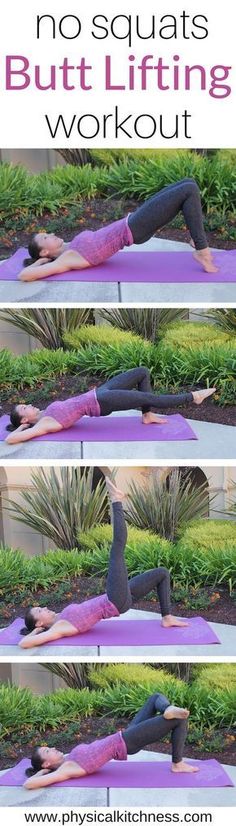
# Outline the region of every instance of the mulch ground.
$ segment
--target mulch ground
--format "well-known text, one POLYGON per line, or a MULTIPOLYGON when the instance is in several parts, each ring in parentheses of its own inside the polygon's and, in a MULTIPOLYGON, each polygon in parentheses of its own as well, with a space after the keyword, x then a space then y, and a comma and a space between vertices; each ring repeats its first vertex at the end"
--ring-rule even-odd
MULTIPOLYGON (((1 387, 1 404, 0 409, 1 415, 10 413, 13 405, 20 403, 33 403, 41 409, 45 408, 47 404, 59 398, 62 400, 74 395, 85 392, 96 385, 99 386, 102 382, 94 377, 87 377, 79 375, 72 375, 68 374, 64 376, 57 376, 55 380, 40 382, 32 389, 24 388, 19 391, 1 387)), ((181 405, 175 408, 166 408, 164 413, 172 415, 175 411, 181 413, 185 418, 221 424, 236 426, 236 405, 230 405, 220 406, 211 398, 205 401, 202 405, 189 404, 181 405)), ((178 392, 184 392, 190 389, 199 389, 197 388, 179 388, 178 392)))
MULTIPOLYGON (((24 614, 28 606, 35 604, 47 605, 53 610, 58 611, 62 610, 70 603, 74 601, 80 602, 104 592, 106 587, 105 578, 91 576, 81 576, 68 579, 64 582, 58 582, 46 590, 40 588, 34 591, 19 586, 16 591, 11 590, 7 595, 6 591, 0 598, 0 627, 3 627, 24 614)), ((178 592, 174 590, 173 599, 173 613, 177 616, 186 616, 191 617, 199 614, 208 621, 217 622, 236 626, 236 603, 235 598, 231 597, 227 589, 219 586, 215 588, 206 587, 196 590, 189 588, 187 593, 182 598, 178 599, 178 592)), ((140 600, 134 603, 133 607, 140 610, 152 611, 154 613, 159 611, 159 605, 154 594, 149 598, 140 600)))
MULTIPOLYGON (((46 744, 51 747, 55 747, 67 754, 75 745, 85 742, 89 743, 97 738, 106 736, 120 729, 124 729, 128 723, 124 719, 109 715, 100 717, 94 715, 90 718, 82 719, 77 723, 60 725, 60 731, 53 731, 47 728, 43 734, 34 729, 34 732, 25 734, 23 729, 21 734, 8 736, 1 741, 0 770, 8 768, 25 757, 29 757, 35 744, 46 744)), ((216 732, 212 731, 199 733, 197 741, 192 745, 187 738, 185 753, 190 759, 216 759, 220 762, 236 766, 236 758, 235 745, 236 737, 233 729, 222 729, 216 732)), ((164 755, 171 755, 170 740, 146 746, 145 751, 160 752, 164 755)), ((189 739, 191 741, 191 732, 189 739)))
MULTIPOLYGON (((26 216, 19 210, 15 217, 6 218, 1 220, 0 239, 0 259, 8 257, 16 251, 19 246, 27 247, 30 234, 42 231, 55 232, 67 241, 80 230, 89 229, 95 230, 108 223, 121 218, 129 212, 135 210, 139 204, 134 200, 96 198, 89 201, 84 200, 67 208, 61 208, 57 217, 45 211, 40 218, 34 215, 26 216)), ((206 230, 209 246, 221 249, 234 249, 236 245, 235 232, 235 218, 227 216, 219 229, 206 230)), ((167 227, 155 232, 156 237, 189 243, 189 234, 180 216, 167 227)))

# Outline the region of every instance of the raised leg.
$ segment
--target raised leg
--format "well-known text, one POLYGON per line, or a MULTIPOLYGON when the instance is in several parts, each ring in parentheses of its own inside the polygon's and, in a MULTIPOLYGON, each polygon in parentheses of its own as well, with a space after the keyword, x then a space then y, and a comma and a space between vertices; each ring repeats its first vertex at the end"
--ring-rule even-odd
POLYGON ((109 599, 117 608, 120 613, 126 612, 132 606, 132 599, 129 586, 127 569, 125 563, 124 554, 127 538, 127 531, 122 504, 121 502, 112 502, 113 520, 113 539, 111 547, 107 580, 107 595, 109 599))

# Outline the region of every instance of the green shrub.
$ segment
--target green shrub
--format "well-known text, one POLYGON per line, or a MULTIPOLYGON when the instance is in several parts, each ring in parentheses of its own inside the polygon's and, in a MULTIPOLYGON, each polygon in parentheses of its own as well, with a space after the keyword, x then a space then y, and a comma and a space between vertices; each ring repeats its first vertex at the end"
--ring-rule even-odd
MULTIPOLYGON (((129 575, 135 575, 153 567, 163 565, 170 570, 173 583, 184 587, 209 584, 210 585, 223 584, 229 587, 230 593, 235 586, 236 580, 236 553, 235 522, 204 519, 190 524, 184 531, 180 539, 176 545, 157 535, 129 526, 127 545, 125 551, 125 557, 129 575)), ((84 558, 80 555, 81 566, 86 565, 86 573, 106 574, 107 570, 112 533, 111 525, 105 526, 101 525, 94 528, 85 535, 80 534, 80 544, 85 553, 84 558)))
POLYGON ((0 211, 5 215, 14 213, 18 209, 28 209, 28 199, 31 177, 24 166, 19 165, 15 166, 13 164, 5 163, 0 163, 0 211))
POLYGON ((108 378, 118 373, 140 365, 150 366, 153 350, 153 344, 130 332, 126 332, 107 326, 96 326, 88 325, 65 335, 64 340, 67 345, 73 347, 73 353, 78 347, 77 354, 78 364, 81 371, 89 372, 93 375, 96 373, 108 378))
POLYGON ((185 348, 167 342, 165 336, 155 349, 155 365, 152 363, 152 372, 153 380, 156 385, 161 381, 162 385, 177 388, 183 386, 216 386, 217 390, 214 399, 222 404, 235 403, 236 395, 236 342, 232 341, 221 344, 205 344, 201 348, 193 347, 185 348))
POLYGON ((3 547, 1 543, 0 550, 0 591, 10 590, 10 589, 25 583, 27 565, 27 561, 23 553, 20 549, 12 549, 8 547, 3 547))
POLYGON ((78 729, 79 727, 79 716, 88 717, 98 705, 98 698, 95 692, 91 691, 86 688, 80 690, 69 688, 60 689, 53 694, 39 697, 37 704, 37 723, 42 731, 48 726, 55 727, 59 727, 62 722, 64 722, 78 719, 78 729))
POLYGON ((78 356, 76 352, 71 350, 66 352, 62 349, 53 350, 41 349, 36 350, 29 354, 25 354, 17 356, 6 350, 0 351, 0 384, 6 386, 11 385, 19 389, 26 385, 33 387, 36 382, 48 379, 57 375, 63 375, 69 372, 73 373, 77 369, 78 363, 78 356))
POLYGON ((187 351, 191 348, 201 349, 203 345, 212 346, 223 344, 232 341, 232 333, 222 331, 216 326, 205 323, 185 321, 178 321, 170 324, 165 331, 164 338, 165 343, 175 348, 187 350, 187 351))
POLYGON ((191 478, 191 472, 184 477, 180 469, 174 468, 168 475, 168 485, 165 471, 163 477, 158 478, 153 476, 143 484, 130 483, 128 501, 126 506, 128 522, 140 529, 148 529, 174 542, 184 524, 193 519, 204 517, 208 514, 209 496, 207 481, 196 487, 191 478))
POLYGON ((234 666, 229 664, 215 664, 206 667, 201 665, 198 670, 198 675, 191 688, 190 697, 191 709, 195 720, 200 725, 229 726, 235 722, 236 697, 236 670, 234 666))
MULTIPOLYGON (((125 557, 128 570, 130 575, 134 575, 159 565, 171 566, 172 547, 170 542, 159 536, 148 531, 142 531, 131 526, 128 532, 128 538, 125 551, 125 557)), ((110 548, 112 537, 112 527, 100 525, 85 534, 80 534, 80 544, 82 548, 90 552, 89 559, 90 570, 100 574, 105 574, 107 571, 110 548)))
POLYGON ((139 335, 150 342, 154 342, 163 336, 167 326, 174 321, 186 318, 186 313, 189 313, 185 309, 161 308, 126 308, 122 307, 121 309, 104 309, 99 312, 100 317, 117 329, 134 333, 139 335))
POLYGON ((108 712, 112 711, 117 714, 126 716, 135 714, 150 695, 157 692, 165 694, 171 702, 181 706, 185 705, 185 700, 187 693, 187 687, 185 683, 161 668, 153 669, 149 666, 137 664, 129 664, 128 669, 126 663, 114 664, 106 666, 101 670, 96 670, 90 674, 90 679, 93 686, 101 689, 101 693, 103 700, 103 708, 108 712))
POLYGON ((219 328, 224 331, 229 335, 232 336, 236 334, 236 308, 222 308, 216 309, 216 308, 208 311, 209 316, 214 319, 214 322, 219 331, 219 328))
POLYGON ((24 167, 16 166, 6 163, 0 165, 0 211, 5 215, 13 215, 19 209, 40 216, 45 211, 56 214, 59 208, 69 204, 76 203, 83 198, 89 199, 99 196, 108 196, 112 194, 120 198, 146 199, 166 185, 174 183, 184 177, 193 177, 200 187, 203 209, 209 214, 217 209, 222 215, 235 209, 236 205, 236 170, 232 155, 224 155, 217 153, 211 157, 204 157, 193 151, 179 150, 126 150, 115 150, 93 150, 92 157, 99 165, 94 167, 88 163, 82 166, 69 165, 59 166, 49 172, 42 172, 36 175, 29 174, 24 167))
POLYGON ((236 585, 236 535, 235 522, 226 520, 207 520, 194 522, 187 526, 177 545, 175 550, 176 556, 176 575, 181 582, 182 575, 184 580, 203 582, 207 582, 214 585, 223 583, 229 585, 230 591, 236 585))
POLYGON ((22 726, 34 725, 36 720, 35 711, 35 699, 29 688, 20 688, 15 685, 10 685, 3 683, 0 686, 0 738, 4 736, 10 732, 18 729, 22 726))

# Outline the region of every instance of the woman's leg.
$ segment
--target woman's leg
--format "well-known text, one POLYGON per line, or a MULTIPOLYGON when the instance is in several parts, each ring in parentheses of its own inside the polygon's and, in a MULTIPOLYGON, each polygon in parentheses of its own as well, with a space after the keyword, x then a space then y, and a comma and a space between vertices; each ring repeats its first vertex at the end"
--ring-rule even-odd
POLYGON ((141 721, 129 726, 126 730, 122 732, 122 736, 126 744, 128 754, 134 754, 138 752, 146 746, 150 744, 155 743, 163 739, 169 733, 171 734, 172 750, 172 762, 176 764, 182 764, 184 748, 187 732, 187 720, 174 717, 170 719, 166 719, 163 713, 141 721))
POLYGON ((150 392, 146 393, 134 390, 108 390, 99 387, 96 392, 98 402, 100 406, 102 416, 111 414, 112 412, 136 409, 141 409, 143 413, 148 411, 152 406, 155 410, 164 409, 168 407, 174 407, 194 400, 192 392, 176 394, 168 394, 156 395, 150 392))
MULTIPOLYGON (((152 392, 150 377, 150 373, 147 367, 138 367, 119 374, 109 380, 100 386, 100 390, 106 389, 107 390, 117 390, 121 389, 126 390, 132 390, 136 388, 142 392, 152 392)), ((149 405, 143 408, 143 412, 148 412, 150 409, 149 405)))
POLYGON ((145 720, 152 718, 156 716, 157 712, 164 714, 165 710, 170 706, 169 700, 165 696, 160 693, 156 693, 151 695, 132 719, 126 730, 127 730, 145 720))
POLYGON ((162 626, 166 628, 177 627, 186 627, 189 623, 176 617, 171 614, 170 587, 170 575, 168 570, 164 567, 159 567, 147 571, 130 579, 129 584, 131 595, 133 600, 138 600, 148 595, 152 590, 156 589, 160 605, 162 617, 162 626))
POLYGON ((197 250, 202 250, 207 248, 207 241, 204 229, 200 193, 198 186, 194 180, 190 179, 184 179, 175 185, 164 188, 129 215, 128 222, 135 243, 140 244, 146 241, 160 228, 172 221, 181 210, 197 250))
POLYGON ((130 579, 129 584, 130 590, 133 600, 137 600, 142 598, 147 595, 152 591, 156 589, 158 598, 160 603, 161 613, 163 617, 171 614, 170 591, 170 575, 168 570, 164 567, 159 567, 147 571, 130 579))
POLYGON ((122 503, 116 501, 112 503, 113 519, 113 539, 110 554, 107 582, 107 595, 109 599, 117 608, 120 613, 126 612, 132 606, 132 600, 128 580, 128 575, 124 557, 124 553, 127 537, 127 532, 122 503))

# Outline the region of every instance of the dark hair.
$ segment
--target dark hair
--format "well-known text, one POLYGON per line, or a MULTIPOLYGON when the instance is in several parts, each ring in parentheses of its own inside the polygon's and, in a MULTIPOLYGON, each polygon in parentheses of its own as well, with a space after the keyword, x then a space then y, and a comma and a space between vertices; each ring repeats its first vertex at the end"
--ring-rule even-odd
POLYGON ((8 431, 12 431, 18 428, 21 424, 21 417, 17 410, 17 406, 15 406, 11 412, 10 414, 10 418, 11 424, 8 424, 6 428, 8 431))
POLYGON ((29 255, 32 257, 28 258, 27 258, 23 261, 24 267, 26 267, 36 262, 38 259, 40 255, 40 248, 37 241, 36 240, 36 235, 34 234, 31 238, 28 245, 28 249, 29 255))
POLYGON ((32 607, 29 607, 26 612, 25 617, 25 627, 24 627, 20 630, 20 634, 22 635, 26 635, 30 633, 35 629, 36 625, 36 621, 32 613, 32 607))
POLYGON ((27 768, 25 771, 26 776, 29 777, 33 775, 42 769, 42 764, 43 762, 41 757, 39 753, 39 746, 35 746, 32 753, 31 760, 31 767, 27 768))
MULTIPOLYGON (((11 423, 10 423, 6 426, 6 430, 11 432, 18 428, 21 424, 22 423, 21 421, 22 417, 20 415, 17 410, 17 406, 15 406, 11 412, 10 415, 10 419, 11 423)), ((33 426, 33 423, 28 423, 27 427, 29 428, 33 426)))

